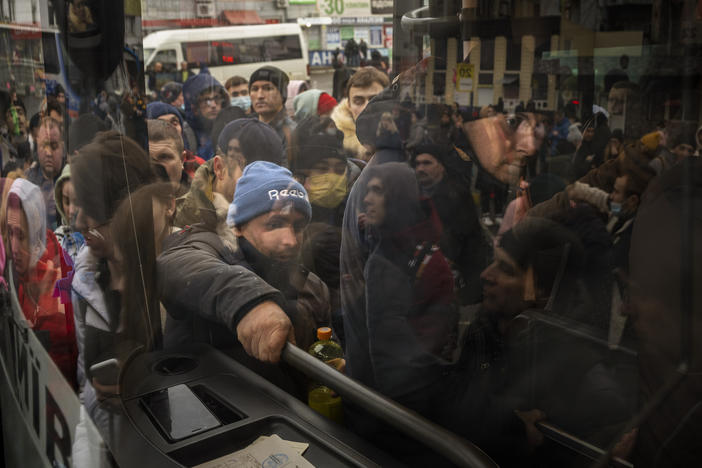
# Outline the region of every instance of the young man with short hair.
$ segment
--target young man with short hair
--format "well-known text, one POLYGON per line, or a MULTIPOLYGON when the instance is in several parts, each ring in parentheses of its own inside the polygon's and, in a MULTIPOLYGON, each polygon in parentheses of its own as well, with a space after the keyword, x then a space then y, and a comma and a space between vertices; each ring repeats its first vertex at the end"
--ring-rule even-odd
POLYGON ((183 161, 185 156, 183 141, 175 126, 168 122, 163 120, 147 120, 149 147, 149 155, 153 164, 161 167, 167 176, 168 180, 176 191, 185 191, 189 185, 189 180, 187 175, 184 171, 183 161))
POLYGON ((231 105, 238 107, 245 111, 247 114, 251 112, 251 101, 249 93, 248 81, 243 77, 237 75, 229 78, 225 83, 225 87, 231 98, 231 105))
POLYGON ((52 230, 57 227, 56 210, 54 195, 54 184, 62 171, 65 160, 65 147, 62 135, 62 129, 60 124, 50 117, 45 117, 41 120, 37 135, 37 146, 38 164, 33 165, 26 173, 26 178, 31 182, 40 187, 43 194, 46 206, 47 227, 52 230))
POLYGON ((289 81, 287 74, 278 68, 271 66, 264 66, 255 71, 251 76, 249 82, 249 91, 252 109, 258 116, 259 120, 273 127, 283 141, 288 159, 290 158, 290 153, 292 134, 296 126, 295 122, 289 117, 285 108, 285 103, 287 96, 287 88, 289 81))
POLYGON ((344 148, 359 158, 367 161, 370 157, 367 150, 360 142, 356 134, 356 120, 366 107, 369 101, 389 85, 389 79, 385 74, 373 67, 362 67, 348 81, 345 92, 345 97, 334 110, 331 117, 338 129, 344 133, 344 148))
POLYGON ((181 113, 173 106, 166 103, 157 101, 149 103, 146 107, 146 115, 147 119, 155 119, 164 121, 174 126, 182 140, 184 147, 185 155, 183 161, 185 174, 186 172, 191 181, 197 169, 201 165, 206 161, 192 152, 190 148, 196 146, 196 140, 194 132, 182 118, 181 113))

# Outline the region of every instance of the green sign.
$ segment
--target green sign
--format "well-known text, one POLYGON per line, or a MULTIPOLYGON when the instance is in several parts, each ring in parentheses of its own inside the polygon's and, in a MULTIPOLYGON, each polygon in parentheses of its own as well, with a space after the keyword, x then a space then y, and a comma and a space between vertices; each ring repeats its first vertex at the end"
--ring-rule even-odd
POLYGON ((324 15, 334 17, 365 17, 370 16, 371 12, 370 4, 370 0, 318 0, 318 8, 324 15))
POLYGON ((317 2, 317 0, 289 0, 289 4, 294 5, 303 5, 316 4, 317 2))
POLYGON ((354 38, 354 27, 341 27, 340 29, 341 39, 342 41, 347 40, 354 38))

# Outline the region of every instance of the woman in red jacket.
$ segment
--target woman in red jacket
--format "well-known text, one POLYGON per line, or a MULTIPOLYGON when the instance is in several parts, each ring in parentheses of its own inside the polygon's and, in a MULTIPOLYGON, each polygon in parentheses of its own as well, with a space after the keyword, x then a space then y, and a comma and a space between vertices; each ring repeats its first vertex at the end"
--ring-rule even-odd
POLYGON ((71 384, 75 386, 77 350, 72 306, 70 296, 70 284, 73 271, 73 266, 69 256, 65 254, 53 233, 46 228, 44 199, 39 188, 25 179, 16 179, 13 183, 8 195, 7 208, 7 237, 14 268, 17 294, 24 316, 40 341, 44 344, 53 360, 71 384))

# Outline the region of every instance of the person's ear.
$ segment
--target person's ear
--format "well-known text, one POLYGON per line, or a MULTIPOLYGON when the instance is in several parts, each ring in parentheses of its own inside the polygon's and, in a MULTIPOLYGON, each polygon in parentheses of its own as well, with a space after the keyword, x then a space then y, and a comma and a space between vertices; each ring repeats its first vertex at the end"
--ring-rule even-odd
POLYGON ((176 210, 176 202, 175 198, 171 198, 170 202, 166 210, 166 215, 168 220, 172 221, 173 218, 176 210))
POLYGON ((181 162, 184 162, 186 158, 187 152, 186 150, 183 150, 180 156, 181 162))
POLYGON ((215 155, 213 159, 213 171, 217 180, 223 180, 225 176, 225 166, 222 159, 219 155, 215 155))
POLYGON ((626 199, 625 204, 627 208, 627 210, 633 212, 637 209, 640 202, 640 199, 638 195, 634 194, 632 194, 626 199))
POLYGON ((527 270, 525 275, 524 296, 524 300, 528 302, 535 301, 537 296, 536 293, 536 288, 534 271, 533 266, 530 265, 527 270))

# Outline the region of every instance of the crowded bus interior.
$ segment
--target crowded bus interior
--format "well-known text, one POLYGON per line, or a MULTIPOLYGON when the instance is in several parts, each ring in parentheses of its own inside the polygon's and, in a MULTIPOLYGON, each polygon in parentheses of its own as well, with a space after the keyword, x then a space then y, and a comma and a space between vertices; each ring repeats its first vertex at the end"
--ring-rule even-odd
POLYGON ((403 467, 664 468, 702 465, 702 0, 0 0, 0 468, 227 467, 403 467))

